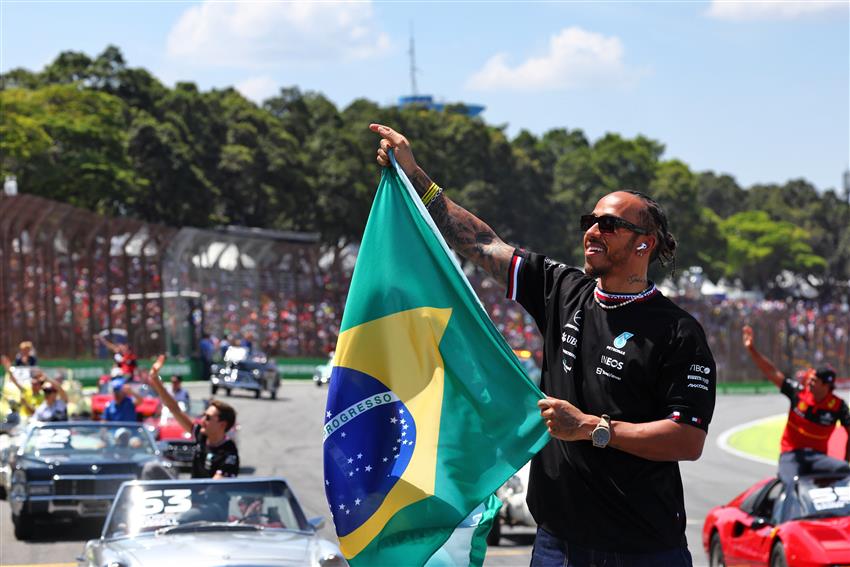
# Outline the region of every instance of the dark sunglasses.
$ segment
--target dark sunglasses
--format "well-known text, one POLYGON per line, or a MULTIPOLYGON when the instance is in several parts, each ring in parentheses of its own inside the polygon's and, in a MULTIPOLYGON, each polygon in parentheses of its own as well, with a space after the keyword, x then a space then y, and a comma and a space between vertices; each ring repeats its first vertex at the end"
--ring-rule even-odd
POLYGON ((607 215, 597 216, 593 214, 588 214, 580 216, 580 228, 584 233, 597 223, 600 231, 606 233, 613 233, 619 228, 630 230, 638 234, 648 235, 649 231, 619 217, 611 215, 607 215))
POLYGON ((216 417, 217 417, 216 415, 204 413, 202 419, 205 420, 211 420, 216 417))

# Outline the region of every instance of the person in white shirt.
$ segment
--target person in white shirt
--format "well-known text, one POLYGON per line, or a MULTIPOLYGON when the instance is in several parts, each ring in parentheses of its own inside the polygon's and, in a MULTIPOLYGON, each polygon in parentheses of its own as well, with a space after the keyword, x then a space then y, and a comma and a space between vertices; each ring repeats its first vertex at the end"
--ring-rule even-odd
POLYGON ((49 378, 45 378, 45 382, 42 388, 45 397, 43 402, 34 411, 33 418, 39 421, 45 422, 54 421, 65 421, 68 419, 67 406, 68 397, 61 385, 49 378))

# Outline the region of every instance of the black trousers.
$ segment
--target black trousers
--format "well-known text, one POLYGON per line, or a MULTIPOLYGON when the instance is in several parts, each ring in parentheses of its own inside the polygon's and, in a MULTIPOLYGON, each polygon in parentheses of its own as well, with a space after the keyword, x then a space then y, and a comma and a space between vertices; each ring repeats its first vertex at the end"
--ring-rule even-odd
POLYGON ((779 460, 778 476, 786 486, 790 486, 796 476, 817 473, 850 472, 850 465, 846 462, 811 449, 801 449, 781 453, 779 460))

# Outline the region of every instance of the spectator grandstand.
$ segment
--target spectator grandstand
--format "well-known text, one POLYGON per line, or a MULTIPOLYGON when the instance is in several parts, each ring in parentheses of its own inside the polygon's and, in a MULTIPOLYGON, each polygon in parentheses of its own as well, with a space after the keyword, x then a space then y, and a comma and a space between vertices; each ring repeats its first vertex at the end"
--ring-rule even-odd
MULTIPOLYGON (((350 278, 352 262, 322 262, 318 235, 228 227, 214 230, 176 229, 125 219, 113 219, 29 195, 0 198, 0 350, 10 353, 21 340, 34 340, 42 357, 90 357, 96 353, 92 335, 107 329, 121 329, 140 356, 150 356, 165 349, 172 355, 194 355, 202 332, 221 337, 250 338, 267 353, 279 356, 324 356, 335 344, 350 278)), ((840 376, 850 376, 850 312, 846 303, 820 303, 810 300, 764 301, 682 297, 673 298, 702 322, 714 352, 721 381, 741 381, 757 379, 740 341, 740 328, 746 323, 754 327, 761 351, 788 371, 811 365, 833 364, 840 376)), ((512 348, 532 351, 539 363, 542 359, 542 341, 535 324, 519 305, 505 299, 502 288, 476 271, 467 275, 497 327, 512 348)))

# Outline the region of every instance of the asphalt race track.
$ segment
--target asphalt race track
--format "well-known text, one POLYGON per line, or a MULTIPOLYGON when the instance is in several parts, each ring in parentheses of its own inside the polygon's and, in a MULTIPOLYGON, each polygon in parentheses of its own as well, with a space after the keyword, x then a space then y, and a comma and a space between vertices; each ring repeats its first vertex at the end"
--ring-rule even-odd
MULTIPOLYGON (((324 497, 321 446, 322 419, 327 388, 318 389, 310 382, 284 381, 277 401, 255 400, 252 396, 235 394, 231 401, 238 411, 240 428, 239 446, 243 466, 256 475, 281 475, 289 481, 309 517, 322 515, 329 521, 323 532, 328 537, 334 537, 324 497)), ((727 429, 744 422, 787 411, 787 398, 777 395, 720 395, 705 451, 699 461, 682 465, 689 523, 687 534, 695 565, 704 567, 708 563, 700 540, 703 517, 711 507, 727 501, 755 481, 774 472, 774 467, 740 458, 722 451, 716 444, 718 436, 727 429)), ((89 524, 73 525, 67 524, 39 526, 37 540, 19 543, 14 537, 8 503, 3 500, 0 504, 0 565, 32 565, 36 564, 75 565, 75 558, 81 554, 85 540, 97 535, 99 527, 89 524)), ((534 530, 530 528, 504 529, 500 547, 489 548, 485 566, 528 566, 534 530)), ((193 396, 206 396, 208 391, 206 383, 189 383, 188 388, 193 396)))

